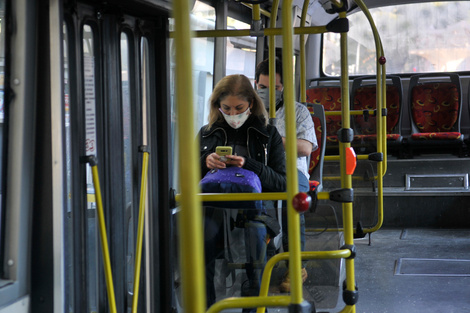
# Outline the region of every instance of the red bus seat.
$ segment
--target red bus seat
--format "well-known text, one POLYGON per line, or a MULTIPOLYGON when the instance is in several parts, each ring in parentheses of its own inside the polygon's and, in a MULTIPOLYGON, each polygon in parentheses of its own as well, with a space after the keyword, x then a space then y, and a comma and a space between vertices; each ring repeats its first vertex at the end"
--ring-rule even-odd
MULTIPOLYGON (((388 75, 386 79, 386 95, 387 121, 386 129, 387 147, 392 148, 401 147, 402 139, 401 131, 402 109, 402 83, 399 76, 388 75)), ((354 79, 351 92, 351 110, 376 110, 376 76, 365 76, 354 79)), ((363 115, 355 115, 353 118, 353 126, 355 133, 354 140, 352 144, 354 147, 361 146, 370 147, 376 151, 376 115, 370 116, 365 114, 363 115)))
MULTIPOLYGON (((339 79, 323 78, 317 78, 307 81, 306 99, 308 103, 322 105, 325 112, 330 111, 341 111, 341 89, 339 79), (325 81, 328 80, 334 80, 335 84, 322 85, 318 85, 318 81, 325 81), (317 86, 310 86, 316 81, 317 86)), ((325 115, 326 143, 325 150, 329 150, 333 149, 332 153, 337 154, 339 145, 337 133, 342 127, 341 115, 325 115)))
POLYGON ((447 145, 452 145, 461 148, 463 143, 464 135, 460 132, 461 106, 462 99, 461 88, 461 84, 459 75, 454 73, 435 73, 431 74, 423 74, 415 75, 410 78, 409 92, 409 111, 411 122, 411 135, 409 139, 410 148, 421 147, 427 147, 447 145), (441 79, 446 76, 448 79, 441 79))

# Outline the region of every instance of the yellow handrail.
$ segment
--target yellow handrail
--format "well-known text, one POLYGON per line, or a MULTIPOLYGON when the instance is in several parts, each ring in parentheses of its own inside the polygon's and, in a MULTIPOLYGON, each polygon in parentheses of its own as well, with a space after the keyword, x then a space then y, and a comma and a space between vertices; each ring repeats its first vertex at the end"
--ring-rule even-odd
MULTIPOLYGON (((252 34, 250 29, 228 29, 222 30, 202 30, 194 31, 194 36, 192 36, 196 38, 215 37, 240 37, 251 36, 252 34)), ((318 34, 326 32, 327 30, 326 26, 314 26, 310 27, 297 27, 293 28, 294 35, 309 34, 318 34)), ((282 35, 282 28, 273 28, 266 28, 261 31, 260 35, 265 36, 271 36, 282 35)), ((170 38, 175 38, 175 31, 169 33, 170 38)))
MULTIPOLYGON (((289 255, 288 251, 283 253, 280 253, 273 256, 269 259, 265 266, 262 277, 260 291, 260 297, 264 297, 268 295, 270 280, 274 266, 281 261, 289 259, 289 255)), ((347 258, 351 256, 351 250, 347 249, 340 250, 320 251, 305 251, 301 252, 301 256, 302 260, 319 259, 330 259, 347 258)), ((257 313, 265 313, 265 307, 261 307, 257 309, 257 313)), ((273 305, 271 302, 268 304, 273 305)))
POLYGON ((175 55, 176 61, 175 85, 176 120, 179 148, 179 179, 181 191, 181 208, 178 227, 180 232, 179 241, 180 263, 181 272, 182 306, 195 313, 205 312, 206 308, 205 275, 204 258, 203 232, 202 207, 196 195, 199 191, 200 169, 198 165, 198 142, 195 138, 194 123, 193 92, 187 92, 187 88, 193 88, 192 74, 191 43, 192 33, 190 29, 190 18, 189 1, 183 0, 174 0, 173 5, 173 10, 175 26, 175 55), (186 89, 183 91, 179 88, 186 89))
MULTIPOLYGON (((377 231, 383 225, 383 181, 387 168, 387 152, 386 129, 386 116, 382 116, 382 109, 386 107, 386 75, 384 54, 383 48, 378 31, 371 15, 368 9, 362 0, 355 1, 365 14, 371 26, 376 46, 377 69, 377 105, 376 110, 368 110, 369 114, 377 113, 377 152, 382 153, 383 160, 377 163, 377 176, 372 177, 377 180, 377 207, 378 211, 376 224, 374 226, 361 229, 365 233, 369 233, 377 231)), ((326 111, 325 116, 336 116, 343 115, 343 111, 326 111)), ((339 156, 330 155, 324 157, 324 161, 331 161, 340 159, 339 156)), ((364 110, 350 110, 349 115, 359 115, 363 114, 364 110)), ((369 155, 357 155, 357 160, 367 160, 369 155)), ((336 176, 323 177, 324 180, 339 180, 340 178, 336 176)), ((329 229, 329 231, 340 231, 344 228, 338 228, 336 229, 329 229)), ((343 98, 345 93, 341 94, 343 98)), ((354 176, 352 179, 355 180, 354 176)))
MULTIPOLYGON (((275 61, 276 57, 275 52, 275 35, 270 35, 268 39, 269 47, 268 53, 269 57, 269 74, 270 72, 269 79, 269 97, 270 101, 269 118, 275 118, 276 116, 275 101, 276 103, 275 90, 276 72, 275 65, 275 61)), ((271 28, 275 28, 276 24, 278 7, 279 5, 279 0, 273 0, 273 6, 271 15, 270 24, 271 28)))
MULTIPOLYGON (((259 8, 260 13, 261 14, 269 18, 271 15, 271 13, 269 11, 259 8)), ((241 4, 249 8, 253 9, 255 5, 247 3, 241 2, 241 4)), ((259 7, 259 5, 257 6, 259 7)))
POLYGON ((259 307, 258 310, 263 307, 268 305, 273 306, 278 306, 287 307, 291 302, 291 296, 267 296, 263 297, 259 296, 257 297, 232 297, 220 300, 211 306, 207 312, 208 313, 215 313, 220 312, 227 309, 240 308, 246 308, 259 307))
POLYGON ((139 207, 139 215, 138 222, 137 239, 135 259, 134 282, 133 293, 132 312, 137 313, 138 297, 139 292, 140 274, 141 263, 142 249, 143 239, 144 223, 145 205, 145 201, 147 182, 148 163, 149 157, 149 153, 146 146, 141 147, 144 154, 143 157, 141 187, 139 207))
MULTIPOLYGON (((295 106, 293 66, 293 39, 292 18, 292 0, 283 1, 282 20, 283 56, 282 54, 284 95, 286 138, 285 144, 286 152, 287 188, 287 198, 292 200, 298 191, 297 152, 297 144, 295 106)), ((289 270, 291 281, 291 303, 295 305, 303 303, 303 297, 301 273, 300 238, 300 234, 299 230, 300 220, 299 214, 294 209, 291 201, 287 201, 288 238, 289 254, 289 270)))
MULTIPOLYGON (((341 76, 342 124, 343 129, 347 129, 351 130, 350 125, 349 86, 348 59, 347 33, 340 33, 341 76)), ((353 210, 353 206, 352 202, 342 203, 343 217, 343 232, 345 245, 350 246, 354 246, 353 210)), ((346 175, 346 150, 351 146, 350 142, 340 142, 340 152, 341 186, 343 188, 352 189, 352 182, 351 175, 346 175)), ((345 260, 346 270, 346 291, 355 292, 355 280, 354 259, 350 258, 345 260)), ((346 12, 339 12, 339 17, 346 18, 346 12)), ((355 305, 352 305, 352 311, 355 312, 355 305)))
MULTIPOLYGON (((305 71, 306 67, 305 44, 305 34, 300 34, 300 70, 300 102, 305 103, 306 101, 306 75, 305 71)), ((309 1, 304 1, 303 9, 302 10, 301 21, 300 25, 301 27, 305 27, 306 18, 308 7, 310 3, 309 1)))
MULTIPOLYGON (((221 202, 240 201, 267 200, 288 200, 287 193, 283 192, 265 192, 261 193, 229 193, 231 194, 223 193, 203 193, 197 194, 197 198, 201 201, 206 202, 214 201, 221 202)), ((325 200, 329 198, 329 192, 317 192, 317 199, 325 200)), ((175 197, 176 202, 180 202, 182 198, 182 194, 176 194, 175 197)))
POLYGON ((105 218, 104 217, 102 201, 97 164, 95 156, 88 156, 87 160, 91 167, 96 199, 99 227, 101 242, 103 257, 103 263, 105 272, 105 276, 107 289, 108 299, 110 307, 110 311, 113 313, 117 313, 115 298, 113 282, 109 251, 106 230, 105 218))

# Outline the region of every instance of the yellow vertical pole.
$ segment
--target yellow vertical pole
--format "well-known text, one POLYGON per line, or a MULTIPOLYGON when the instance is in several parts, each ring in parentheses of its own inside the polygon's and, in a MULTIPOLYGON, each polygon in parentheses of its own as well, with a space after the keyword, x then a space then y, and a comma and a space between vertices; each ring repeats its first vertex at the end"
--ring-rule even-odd
POLYGON ((91 167, 96 199, 98 217, 99 227, 101 242, 103 257, 103 262, 108 296, 108 300, 110 308, 110 313, 117 313, 115 298, 111 266, 107 237, 105 219, 103 209, 101 193, 100 188, 99 177, 96 160, 95 156, 88 156, 88 161, 91 167))
POLYGON ((286 143, 285 141, 286 153, 287 188, 288 235, 289 254, 289 270, 291 282, 291 300, 293 304, 301 304, 303 300, 302 290, 301 267, 300 242, 300 234, 299 230, 300 220, 299 216, 292 206, 292 199, 298 192, 297 157, 295 108, 294 98, 293 51, 292 0, 283 1, 282 16, 283 54, 283 66, 284 98, 286 133, 286 143))
POLYGON ((177 125, 179 149, 179 178, 181 191, 179 225, 179 236, 182 300, 185 309, 194 313, 200 313, 206 310, 205 278, 204 274, 202 216, 202 207, 197 195, 199 191, 198 182, 200 178, 200 169, 198 163, 198 142, 195 138, 194 127, 194 114, 191 49, 191 38, 189 0, 177 0, 172 3, 175 23, 175 51, 176 67, 175 96, 177 111, 177 125))
MULTIPOLYGON (((340 33, 341 75, 341 88, 342 110, 342 126, 345 130, 350 128, 349 85, 348 64, 347 33, 340 33)), ((342 204, 343 214, 343 224, 345 245, 350 246, 354 246, 353 213, 353 204, 350 202, 342 204)), ((341 184, 342 188, 352 189, 352 179, 351 175, 346 175, 346 149, 351 146, 350 142, 340 142, 340 158, 341 184)), ((346 268, 346 288, 351 291, 355 291, 355 282, 354 259, 350 258, 345 260, 346 268)), ((346 12, 339 12, 339 18, 346 18, 346 12)), ((355 313, 355 306, 352 305, 351 312, 355 313)))
POLYGON ((147 183, 147 179, 148 165, 149 153, 146 146, 142 148, 144 153, 143 158, 142 170, 141 185, 140 199, 139 204, 139 214, 138 223, 137 238, 135 258, 134 282, 133 291, 132 313, 137 313, 138 298, 140 278, 141 259, 142 253, 143 238, 144 228, 145 202, 147 183))
MULTIPOLYGON (((377 81, 377 87, 376 85, 378 103, 377 110, 377 129, 378 133, 377 136, 380 140, 377 146, 382 148, 378 151, 383 153, 383 161, 377 163, 377 173, 378 195, 377 199, 378 211, 377 223, 374 229, 377 230, 382 226, 383 222, 383 178, 385 174, 387 165, 387 157, 386 116, 382 116, 382 110, 386 108, 386 75, 385 66, 378 63, 377 66, 377 78, 381 77, 377 81)), ((380 49, 377 54, 383 55, 383 51, 380 46, 380 49)))
POLYGON ((252 8, 252 17, 253 21, 260 21, 261 17, 260 5, 258 4, 254 4, 252 8))
POLYGON ((377 66, 376 68, 377 72, 377 102, 381 106, 377 106, 378 114, 380 114, 377 118, 377 146, 381 148, 381 152, 383 152, 383 161, 378 163, 377 171, 378 189, 378 220, 376 225, 370 231, 376 231, 382 226, 383 220, 383 178, 387 170, 387 153, 386 130, 386 116, 382 116, 381 111, 382 108, 386 108, 386 77, 385 56, 379 34, 371 14, 364 2, 361 0, 356 0, 355 2, 362 10, 369 22, 373 33, 376 48, 377 66))
MULTIPOLYGON (((305 35, 301 33, 299 43, 300 41, 300 102, 305 103, 306 101, 306 62, 305 39, 305 35)), ((308 6, 310 2, 308 1, 304 1, 301 18, 301 22, 300 26, 305 27, 306 18, 308 6)))
MULTIPOLYGON (((275 62, 276 55, 275 54, 275 36, 271 35, 268 39, 269 48, 268 52, 269 60, 269 88, 270 93, 269 97, 270 101, 270 107, 269 114, 270 118, 276 118, 275 105, 275 81, 276 77, 275 62)), ((276 28, 277 13, 279 4, 279 0, 274 0, 273 3, 271 15, 270 20, 270 28, 276 28)))

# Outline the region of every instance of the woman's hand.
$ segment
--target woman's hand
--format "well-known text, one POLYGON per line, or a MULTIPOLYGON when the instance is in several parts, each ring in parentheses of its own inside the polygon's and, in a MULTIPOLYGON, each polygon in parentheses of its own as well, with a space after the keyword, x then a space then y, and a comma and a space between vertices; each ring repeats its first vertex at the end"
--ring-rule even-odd
POLYGON ((234 166, 241 168, 242 168, 245 163, 245 158, 241 156, 233 155, 227 155, 226 157, 227 159, 226 164, 234 166))
POLYGON ((215 152, 210 154, 206 157, 206 167, 210 169, 221 168, 226 168, 226 163, 221 161, 220 159, 221 157, 217 154, 215 152))
POLYGON ((221 161, 221 157, 215 153, 210 153, 206 158, 206 167, 210 169, 219 168, 226 168, 228 164, 229 165, 238 167, 242 168, 245 163, 245 158, 241 156, 233 155, 227 155, 225 156, 226 160, 225 162, 221 161))

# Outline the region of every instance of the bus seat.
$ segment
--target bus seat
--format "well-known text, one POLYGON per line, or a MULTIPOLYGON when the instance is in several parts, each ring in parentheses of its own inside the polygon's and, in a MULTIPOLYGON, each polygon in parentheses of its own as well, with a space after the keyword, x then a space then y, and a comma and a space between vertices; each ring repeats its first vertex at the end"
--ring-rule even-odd
POLYGON ((409 111, 411 122, 411 135, 409 139, 410 150, 413 150, 418 148, 439 146, 446 145, 458 147, 460 154, 463 143, 464 135, 460 132, 461 108, 462 98, 460 76, 455 73, 432 73, 414 75, 410 78, 409 93, 409 111))
MULTIPOLYGON (((339 79, 335 78, 315 78, 307 81, 306 99, 307 103, 318 104, 322 105, 324 107, 324 111, 341 111, 341 88, 339 79), (332 81, 334 82, 320 85, 320 81, 332 81)), ((325 118, 326 140, 326 144, 325 148, 328 153, 337 154, 339 145, 337 133, 342 127, 341 115, 326 115, 325 118)))
MULTIPOLYGON (((400 76, 391 75, 387 75, 386 80, 386 100, 387 116, 386 135, 388 148, 394 150, 400 148, 402 143, 401 127, 402 113, 402 84, 400 76)), ((351 92, 351 110, 376 110, 376 76, 364 76, 353 80, 351 92)), ((371 147, 376 151, 376 116, 362 115, 356 115, 353 119, 353 126, 355 133, 354 140, 352 144, 354 147, 365 148, 371 147)))
POLYGON ((311 153, 309 161, 309 169, 310 179, 309 177, 310 190, 315 190, 321 191, 322 189, 323 162, 325 153, 326 136, 325 127, 325 117, 324 108, 321 104, 308 103, 307 106, 311 114, 315 127, 315 132, 317 140, 318 148, 311 153))

